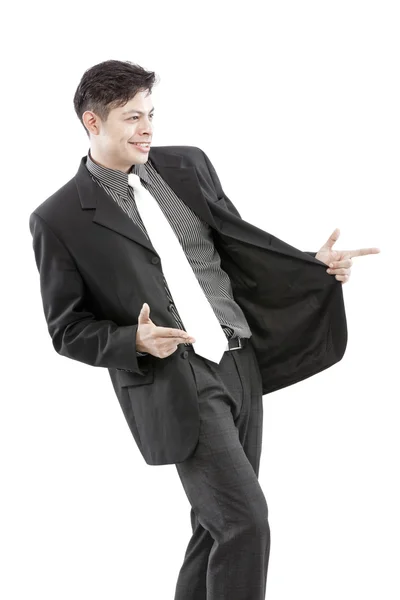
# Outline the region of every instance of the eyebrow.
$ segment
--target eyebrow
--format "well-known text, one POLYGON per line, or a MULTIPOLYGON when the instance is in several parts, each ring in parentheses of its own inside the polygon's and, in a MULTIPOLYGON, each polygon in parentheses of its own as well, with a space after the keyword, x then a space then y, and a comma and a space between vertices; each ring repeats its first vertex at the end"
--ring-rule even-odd
MULTIPOLYGON (((137 113, 143 115, 141 114, 146 114, 140 110, 132 109, 131 110, 123 112, 122 115, 125 115, 133 113, 137 113)), ((152 113, 154 110, 154 106, 149 112, 148 114, 152 113)))

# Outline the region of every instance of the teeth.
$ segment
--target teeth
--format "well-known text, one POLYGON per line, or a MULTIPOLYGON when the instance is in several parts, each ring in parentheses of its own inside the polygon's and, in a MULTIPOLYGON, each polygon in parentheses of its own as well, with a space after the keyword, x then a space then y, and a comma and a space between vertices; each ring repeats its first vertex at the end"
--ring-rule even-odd
POLYGON ((137 145, 147 147, 149 146, 149 143, 135 143, 135 145, 137 145))

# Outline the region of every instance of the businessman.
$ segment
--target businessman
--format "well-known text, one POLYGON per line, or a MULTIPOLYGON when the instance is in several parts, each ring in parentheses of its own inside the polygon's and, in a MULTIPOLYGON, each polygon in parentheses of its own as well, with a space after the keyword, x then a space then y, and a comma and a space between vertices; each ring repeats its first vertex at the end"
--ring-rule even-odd
POLYGON ((175 600, 264 600, 271 540, 267 504, 258 480, 262 443, 263 395, 305 379, 337 363, 343 357, 348 340, 342 286, 349 279, 353 257, 380 252, 378 248, 341 251, 333 248, 340 232, 336 229, 316 253, 302 251, 244 220, 223 190, 215 169, 204 151, 194 146, 152 146, 155 109, 151 93, 156 75, 130 62, 108 60, 84 72, 74 95, 74 108, 91 145, 74 176, 30 214, 30 225, 46 324, 55 350, 61 355, 97 367, 107 368, 124 416, 142 456, 148 465, 174 464, 191 506, 192 533, 177 580, 175 600))

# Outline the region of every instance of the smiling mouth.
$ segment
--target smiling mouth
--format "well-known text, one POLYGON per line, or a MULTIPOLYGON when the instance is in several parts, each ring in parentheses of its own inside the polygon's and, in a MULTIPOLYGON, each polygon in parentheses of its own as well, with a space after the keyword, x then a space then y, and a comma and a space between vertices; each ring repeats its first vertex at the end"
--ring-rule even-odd
POLYGON ((130 142, 131 145, 135 145, 139 151, 140 152, 143 154, 144 154, 148 155, 150 151, 150 144, 142 145, 138 143, 132 143, 130 142))

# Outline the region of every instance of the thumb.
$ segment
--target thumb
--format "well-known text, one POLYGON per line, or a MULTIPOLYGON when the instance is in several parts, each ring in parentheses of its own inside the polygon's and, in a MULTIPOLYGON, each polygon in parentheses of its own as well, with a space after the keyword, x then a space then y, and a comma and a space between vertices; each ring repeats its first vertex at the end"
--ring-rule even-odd
POLYGON ((327 241, 324 245, 324 247, 330 250, 331 250, 333 246, 336 242, 340 235, 340 229, 338 228, 336 228, 332 233, 330 237, 329 237, 327 241))
POLYGON ((143 303, 141 310, 139 314, 139 318, 138 323, 146 323, 151 320, 150 319, 149 316, 150 312, 150 308, 148 304, 147 303, 143 303))

